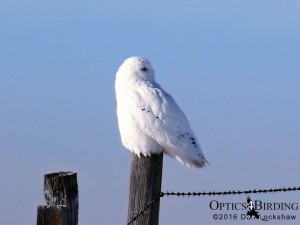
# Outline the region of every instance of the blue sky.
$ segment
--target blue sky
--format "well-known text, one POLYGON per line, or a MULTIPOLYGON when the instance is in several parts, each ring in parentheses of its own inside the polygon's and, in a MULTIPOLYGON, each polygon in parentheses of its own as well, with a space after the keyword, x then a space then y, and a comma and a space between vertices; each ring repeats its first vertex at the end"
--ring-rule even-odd
MULTIPOLYGON (((203 151, 211 165, 202 170, 192 170, 165 156, 162 187, 163 191, 199 191, 265 188, 288 186, 299 186, 300 135, 300 69, 299 65, 300 43, 300 1, 175 1, 129 2, 119 1, 27 1, 1 0, 0 5, 0 168, 0 224, 34 224, 36 219, 36 207, 43 203, 42 186, 43 174, 63 170, 78 170, 80 210, 79 224, 124 224, 127 216, 127 208, 130 162, 130 153, 121 146, 115 110, 114 82, 116 71, 125 59, 131 56, 142 56, 150 60, 156 72, 156 79, 176 100, 186 114, 202 145, 203 151)), ((240 224, 242 221, 213 221, 209 203, 214 199, 225 202, 237 202, 246 201, 246 196, 227 197, 179 198, 170 197, 161 199, 160 224, 240 224)), ((252 195, 252 199, 257 199, 269 202, 283 202, 300 201, 299 192, 282 194, 252 195)), ((287 213, 298 215, 298 220, 288 224, 299 224, 300 210, 287 213)), ((283 224, 283 221, 272 221, 271 224, 283 224)), ((243 221, 244 225, 252 222, 243 221)))

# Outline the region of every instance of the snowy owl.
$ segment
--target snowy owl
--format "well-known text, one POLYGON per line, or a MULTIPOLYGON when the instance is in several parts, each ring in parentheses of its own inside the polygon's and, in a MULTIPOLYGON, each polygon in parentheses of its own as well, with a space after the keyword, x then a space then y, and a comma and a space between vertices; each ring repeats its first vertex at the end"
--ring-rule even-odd
POLYGON ((150 63, 147 59, 140 57, 132 57, 125 60, 119 69, 116 75, 115 85, 117 105, 117 114, 120 133, 122 144, 128 149, 138 155, 150 156, 152 154, 156 154, 165 153, 189 167, 196 168, 204 167, 207 162, 202 152, 198 141, 188 122, 187 118, 175 101, 155 80, 154 71, 150 63))

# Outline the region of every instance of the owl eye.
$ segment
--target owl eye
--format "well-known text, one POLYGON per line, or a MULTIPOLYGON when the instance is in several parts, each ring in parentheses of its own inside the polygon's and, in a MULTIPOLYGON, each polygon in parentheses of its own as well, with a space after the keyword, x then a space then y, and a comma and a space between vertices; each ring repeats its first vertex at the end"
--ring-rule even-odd
POLYGON ((142 67, 141 70, 143 71, 147 71, 147 68, 146 67, 142 67))

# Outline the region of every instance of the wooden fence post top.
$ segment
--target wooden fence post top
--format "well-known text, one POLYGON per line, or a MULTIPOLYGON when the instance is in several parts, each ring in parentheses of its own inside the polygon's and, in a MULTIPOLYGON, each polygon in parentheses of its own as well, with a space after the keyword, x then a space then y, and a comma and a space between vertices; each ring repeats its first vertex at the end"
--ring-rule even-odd
POLYGON ((44 174, 44 194, 46 205, 38 207, 38 212, 37 225, 78 225, 78 193, 77 172, 73 171, 59 171, 61 172, 56 172, 44 174))
POLYGON ((54 177, 66 176, 77 175, 77 172, 75 171, 58 171, 60 172, 56 172, 48 173, 44 174, 44 178, 46 178, 50 179, 54 177))

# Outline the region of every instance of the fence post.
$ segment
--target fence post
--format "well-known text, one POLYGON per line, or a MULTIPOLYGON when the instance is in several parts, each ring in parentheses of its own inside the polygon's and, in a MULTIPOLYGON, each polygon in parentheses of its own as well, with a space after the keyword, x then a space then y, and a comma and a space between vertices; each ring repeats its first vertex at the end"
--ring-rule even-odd
POLYGON ((37 213, 37 225, 78 225, 78 194, 77 173, 70 171, 66 171, 64 172, 59 172, 47 174, 44 175, 44 194, 46 205, 38 206, 37 213))
MULTIPOLYGON (((150 157, 146 157, 142 155, 139 157, 133 153, 132 155, 131 168, 130 179, 129 198, 129 202, 127 223, 131 222, 139 212, 145 208, 150 202, 160 195, 161 189, 162 172, 163 164, 163 154, 154 154, 150 157)), ((159 219, 159 206, 160 202, 159 198, 154 204, 133 222, 130 224, 137 225, 158 225, 159 219)))

